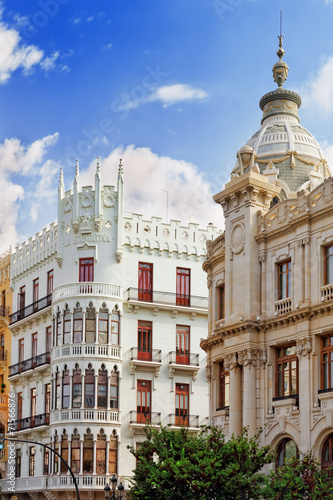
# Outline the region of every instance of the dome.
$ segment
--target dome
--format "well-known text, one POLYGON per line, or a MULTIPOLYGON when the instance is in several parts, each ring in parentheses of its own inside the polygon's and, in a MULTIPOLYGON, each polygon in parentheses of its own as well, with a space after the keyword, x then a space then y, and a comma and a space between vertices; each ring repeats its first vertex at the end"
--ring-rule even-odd
POLYGON ((301 98, 297 93, 283 88, 282 86, 287 77, 289 68, 281 58, 284 53, 282 49, 282 42, 280 37, 280 49, 277 53, 281 60, 273 66, 274 79, 280 85, 277 89, 264 95, 260 101, 260 107, 263 112, 262 126, 237 153, 238 160, 232 172, 232 176, 239 175, 252 166, 239 159, 248 148, 253 150, 252 163, 258 166, 260 173, 264 173, 268 166, 278 169, 277 179, 281 181, 281 186, 285 185, 285 191, 295 192, 309 182, 309 176, 315 170, 317 179, 322 180, 331 174, 322 151, 318 143, 311 133, 300 124, 298 110, 301 105, 301 98))

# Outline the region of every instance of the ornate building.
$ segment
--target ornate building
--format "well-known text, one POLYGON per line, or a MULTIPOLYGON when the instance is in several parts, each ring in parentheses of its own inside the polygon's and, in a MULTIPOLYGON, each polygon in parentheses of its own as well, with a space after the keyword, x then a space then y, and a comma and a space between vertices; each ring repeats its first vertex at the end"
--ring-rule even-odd
POLYGON ((210 387, 210 417, 212 422, 222 427, 229 436, 240 433, 243 427, 248 426, 250 435, 263 427, 262 444, 271 444, 278 454, 277 464, 282 464, 285 457, 312 449, 324 468, 333 465, 333 336, 332 321, 333 299, 333 183, 326 160, 315 138, 302 126, 298 115, 301 99, 297 93, 283 88, 288 72, 288 66, 283 60, 282 37, 280 37, 279 60, 273 67, 273 77, 279 88, 261 97, 260 107, 263 112, 261 127, 237 154, 237 163, 224 190, 213 197, 222 207, 225 218, 225 233, 213 241, 207 241, 208 256, 203 267, 208 276, 209 292, 209 335, 200 345, 207 353, 207 371, 210 387))
MULTIPOLYGON (((9 329, 9 316, 11 311, 12 297, 12 292, 10 288, 10 254, 5 254, 0 259, 0 296, 1 300, 0 309, 0 433, 5 433, 9 415, 8 409, 9 407, 8 402, 9 388, 10 390, 8 379, 8 369, 11 356, 11 333, 9 329)), ((7 449, 5 446, 5 450, 0 450, 0 473, 2 477, 5 477, 5 472, 7 459, 8 459, 7 449)))
MULTIPOLYGON (((114 473, 126 488, 136 462, 126 445, 139 446, 144 439, 143 428, 146 422, 157 425, 186 426, 195 433, 208 416, 208 388, 205 376, 205 355, 199 352, 199 341, 207 331, 208 300, 202 266, 206 252, 206 240, 216 237, 216 229, 210 226, 204 231, 195 224, 183 227, 178 220, 166 224, 158 217, 146 222, 140 214, 123 215, 123 166, 119 166, 117 190, 112 186, 101 186, 99 160, 95 177, 95 187, 79 187, 79 168, 77 164, 73 191, 65 191, 62 172, 58 192, 58 221, 17 247, 11 257, 11 281, 16 307, 10 318, 13 346, 9 378, 16 395, 17 410, 14 437, 49 444, 68 462, 75 474, 82 499, 104 498, 104 487, 114 473)), ((74 486, 65 466, 52 454, 38 445, 24 444, 17 447, 15 492, 22 498, 70 499, 75 495, 74 486)), ((2 481, 3 493, 10 491, 8 481, 2 481)))

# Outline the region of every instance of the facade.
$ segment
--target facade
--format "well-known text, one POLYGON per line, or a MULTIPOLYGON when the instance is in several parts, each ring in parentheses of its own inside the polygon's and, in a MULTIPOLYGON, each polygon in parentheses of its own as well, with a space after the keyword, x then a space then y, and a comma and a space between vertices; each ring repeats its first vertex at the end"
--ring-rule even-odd
MULTIPOLYGON (((9 329, 9 317, 11 312, 12 296, 12 292, 10 288, 10 254, 1 256, 0 261, 0 295, 1 299, 0 312, 0 433, 4 434, 6 430, 9 415, 8 408, 8 398, 10 386, 8 380, 8 370, 11 357, 11 333, 9 329)), ((1 477, 6 477, 6 464, 8 457, 8 451, 5 446, 5 450, 0 450, 0 471, 1 477)))
POLYGON ((225 233, 213 241, 207 242, 208 256, 203 266, 208 275, 209 295, 209 335, 200 344, 207 354, 207 372, 210 383, 210 416, 212 423, 219 425, 230 436, 240 434, 243 427, 248 426, 250 436, 263 427, 262 445, 270 444, 277 452, 277 466, 281 465, 286 457, 311 450, 325 468, 333 465, 332 447, 333 437, 333 332, 332 324, 333 292, 333 182, 324 156, 316 140, 300 123, 298 112, 301 100, 298 94, 282 87, 289 70, 282 58, 284 52, 280 37, 279 62, 274 65, 273 74, 278 88, 262 97, 260 104, 263 114, 261 128, 237 154, 237 161, 229 183, 213 199, 222 206, 225 218, 225 233))
MULTIPOLYGON (((11 257, 11 283, 15 304, 10 326, 13 345, 9 379, 16 396, 17 409, 14 437, 51 445, 69 463, 77 479, 82 499, 104 498, 104 487, 114 473, 126 487, 136 463, 126 445, 139 446, 144 439, 143 428, 147 421, 155 425, 187 426, 194 432, 206 421, 208 413, 208 387, 205 374, 205 354, 199 350, 199 341, 207 332, 208 301, 205 276, 202 270, 206 252, 206 239, 215 239, 217 232, 213 225, 202 231, 197 224, 182 226, 178 220, 166 224, 158 217, 146 222, 140 214, 123 215, 123 166, 119 166, 117 190, 112 186, 101 186, 99 161, 97 161, 94 190, 91 186, 80 188, 78 164, 72 191, 65 191, 63 177, 61 172, 58 194, 58 221, 15 249, 11 257)), ((16 449, 16 471, 15 492, 22 498, 66 499, 75 497, 75 491, 69 474, 60 460, 38 445, 22 444, 16 449)), ((3 492, 8 494, 9 482, 2 481, 3 492)))

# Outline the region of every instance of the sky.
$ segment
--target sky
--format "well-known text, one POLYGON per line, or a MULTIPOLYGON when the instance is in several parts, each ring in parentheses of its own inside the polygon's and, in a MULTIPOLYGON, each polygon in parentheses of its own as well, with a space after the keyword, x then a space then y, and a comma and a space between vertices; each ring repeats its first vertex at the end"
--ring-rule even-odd
POLYGON ((283 9, 284 60, 289 64, 289 78, 283 87, 300 92, 303 102, 300 111, 301 123, 316 137, 333 169, 333 0, 28 0, 2 0, 0 20, 0 190, 2 201, 0 209, 0 253, 26 240, 56 219, 59 172, 63 166, 66 191, 72 189, 76 159, 80 160, 80 186, 93 184, 96 159, 100 155, 102 184, 116 184, 119 159, 123 160, 125 185, 125 211, 143 214, 148 220, 153 216, 179 220, 184 224, 197 221, 203 228, 210 222, 223 229, 222 209, 211 200, 230 178, 237 151, 260 128, 261 112, 258 104, 262 95, 277 88, 272 78, 272 66, 277 61, 280 9, 283 9))

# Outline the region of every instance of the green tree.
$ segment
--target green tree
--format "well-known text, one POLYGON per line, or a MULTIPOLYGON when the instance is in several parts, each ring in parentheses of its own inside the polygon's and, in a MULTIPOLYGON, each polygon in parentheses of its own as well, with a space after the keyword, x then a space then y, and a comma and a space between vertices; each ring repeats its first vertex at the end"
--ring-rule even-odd
POLYGON ((274 458, 268 446, 262 448, 259 444, 259 435, 249 439, 246 428, 242 434, 227 441, 222 432, 215 427, 203 426, 198 435, 190 434, 187 429, 174 430, 164 427, 157 429, 149 427, 145 428, 146 438, 138 450, 128 447, 137 460, 137 464, 130 489, 130 500, 171 500, 218 500, 259 499, 266 479, 261 470, 264 465, 271 462, 274 458))
POLYGON ((324 498, 333 499, 333 487, 332 480, 328 477, 327 472, 323 471, 318 461, 309 453, 298 458, 294 458, 285 462, 283 467, 271 472, 268 477, 267 485, 263 491, 263 497, 267 500, 286 500, 305 499, 318 500, 324 498))

